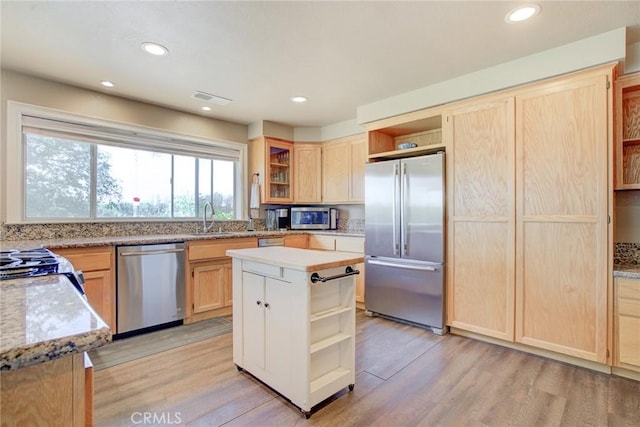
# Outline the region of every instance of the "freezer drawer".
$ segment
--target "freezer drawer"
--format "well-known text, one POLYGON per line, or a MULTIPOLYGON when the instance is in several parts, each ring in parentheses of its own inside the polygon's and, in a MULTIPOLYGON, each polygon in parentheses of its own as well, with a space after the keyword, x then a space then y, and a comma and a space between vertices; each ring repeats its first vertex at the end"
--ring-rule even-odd
POLYGON ((444 321, 444 265, 440 263, 434 263, 411 261, 367 256, 365 260, 366 294, 366 302, 367 310, 375 313, 384 315, 430 327, 437 333, 441 334, 445 326, 444 321))

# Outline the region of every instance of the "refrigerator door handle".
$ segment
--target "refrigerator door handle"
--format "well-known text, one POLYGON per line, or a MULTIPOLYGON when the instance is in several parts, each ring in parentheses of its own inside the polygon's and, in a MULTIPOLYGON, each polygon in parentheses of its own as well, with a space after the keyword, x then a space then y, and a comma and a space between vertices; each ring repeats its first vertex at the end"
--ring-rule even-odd
POLYGON ((425 271, 429 271, 433 272, 438 271, 438 267, 429 266, 425 266, 406 264, 399 264, 395 263, 376 260, 368 260, 367 262, 370 264, 397 268, 415 270, 425 271))
POLYGON ((407 210, 406 205, 407 198, 405 196, 408 192, 408 179, 406 167, 407 167, 406 163, 402 163, 402 182, 401 205, 401 215, 403 227, 402 234, 402 243, 403 255, 408 255, 408 245, 407 241, 408 235, 407 224, 408 222, 405 214, 407 210))
MULTIPOLYGON (((394 255, 399 255, 400 247, 398 232, 398 219, 396 216, 396 210, 395 205, 392 211, 392 227, 393 251, 394 255)), ((399 166, 398 164, 394 164, 394 191, 393 200, 396 201, 398 200, 400 187, 399 166)))

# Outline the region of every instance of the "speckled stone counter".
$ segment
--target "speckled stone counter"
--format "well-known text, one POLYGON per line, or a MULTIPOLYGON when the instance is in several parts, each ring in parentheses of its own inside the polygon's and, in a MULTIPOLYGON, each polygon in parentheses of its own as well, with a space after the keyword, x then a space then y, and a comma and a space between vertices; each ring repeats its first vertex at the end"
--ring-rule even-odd
POLYGON ((621 264, 617 265, 614 265, 613 273, 614 277, 623 277, 627 278, 640 279, 640 264, 621 264))
POLYGON ((364 233, 340 231, 341 230, 318 231, 290 230, 288 231, 244 231, 217 233, 191 234, 167 234, 132 236, 113 236, 82 238, 60 238, 37 240, 8 240, 0 241, 0 247, 4 250, 14 249, 19 250, 25 250, 42 247, 53 250, 61 248, 95 247, 99 246, 148 244, 178 242, 249 237, 275 237, 299 234, 325 234, 364 237, 364 233))
POLYGON ((39 277, 0 281, 0 371, 13 370, 45 362, 76 353, 88 351, 106 344, 112 340, 112 331, 91 308, 64 275, 48 275, 39 277))

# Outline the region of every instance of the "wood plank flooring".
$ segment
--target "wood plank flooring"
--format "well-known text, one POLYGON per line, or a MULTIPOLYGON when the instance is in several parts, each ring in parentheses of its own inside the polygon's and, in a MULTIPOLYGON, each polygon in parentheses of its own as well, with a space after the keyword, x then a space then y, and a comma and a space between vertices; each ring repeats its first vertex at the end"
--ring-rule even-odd
POLYGON ((437 336, 425 330, 379 318, 371 318, 358 311, 356 349, 356 385, 354 391, 343 390, 316 408, 311 418, 306 420, 296 407, 251 376, 237 371, 232 360, 232 335, 227 334, 95 372, 95 421, 97 426, 165 425, 212 426, 447 426, 640 426, 640 383, 454 335, 437 336))

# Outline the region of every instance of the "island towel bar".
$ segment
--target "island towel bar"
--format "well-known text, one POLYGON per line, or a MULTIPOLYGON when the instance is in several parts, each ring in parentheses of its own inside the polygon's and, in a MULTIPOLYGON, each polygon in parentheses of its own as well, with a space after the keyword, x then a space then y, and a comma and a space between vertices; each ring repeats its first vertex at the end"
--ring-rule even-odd
POLYGON ((313 273, 310 278, 312 283, 322 282, 323 283, 328 281, 359 274, 360 274, 360 271, 352 268, 351 266, 346 266, 345 273, 327 277, 322 277, 317 273, 313 273))

